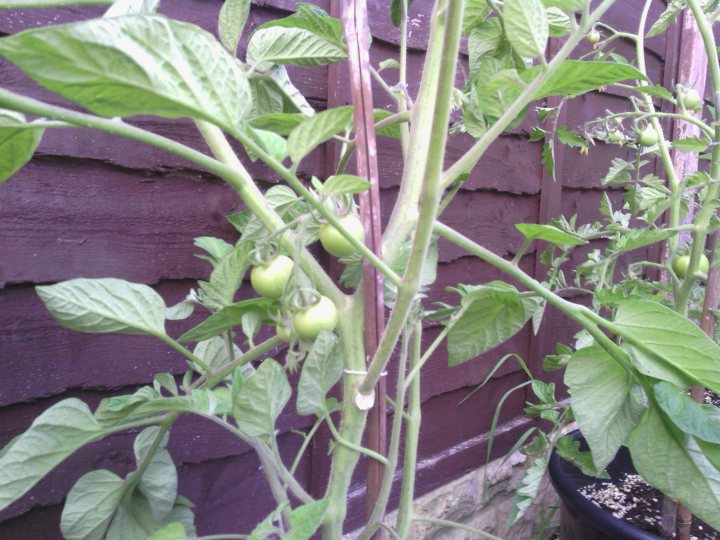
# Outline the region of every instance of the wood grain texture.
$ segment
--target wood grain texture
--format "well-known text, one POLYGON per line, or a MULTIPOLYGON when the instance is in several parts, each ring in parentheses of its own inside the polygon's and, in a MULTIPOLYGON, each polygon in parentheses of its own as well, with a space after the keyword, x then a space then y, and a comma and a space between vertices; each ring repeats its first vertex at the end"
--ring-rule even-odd
MULTIPOLYGON (((209 266, 194 257, 193 236, 212 235, 232 241, 238 236, 223 216, 242 207, 231 188, 173 155, 110 135, 66 128, 47 133, 33 162, 0 188, 0 253, 12 254, 0 260, 0 447, 27 427, 40 412, 63 397, 80 397, 93 407, 104 397, 131 392, 163 370, 179 376, 187 368, 182 357, 162 344, 139 336, 91 335, 67 331, 52 320, 33 290, 33 285, 78 277, 118 277, 153 285, 169 305, 182 300, 197 278, 207 278, 209 266)), ((484 463, 493 406, 506 391, 525 380, 516 363, 507 362, 483 390, 461 403, 503 354, 514 352, 526 359, 531 353, 531 328, 527 325, 512 340, 461 366, 448 368, 446 351, 442 346, 427 364, 422 388, 423 420, 416 492, 421 495, 484 463)), ((180 492, 197 504, 199 534, 248 533, 274 506, 256 456, 230 434, 204 420, 188 416, 175 425, 169 448, 180 471, 180 492)), ((513 224, 540 220, 541 175, 540 144, 528 142, 526 132, 538 121, 532 110, 520 127, 496 140, 483 157, 441 220, 504 257, 512 257, 523 241, 513 224)), ((106 467, 124 475, 134 467, 131 433, 124 433, 86 447, 66 461, 28 495, 0 515, 0 538, 23 540, 60 538, 58 527, 62 499, 78 477, 93 468, 106 467)), ((562 208, 566 214, 578 213, 582 223, 599 219, 600 181, 613 157, 633 158, 629 150, 600 144, 584 157, 572 149, 561 148, 562 208)), ((502 277, 494 268, 441 241, 438 279, 429 290, 432 299, 457 304, 457 296, 445 288, 460 283, 482 283, 502 277)), ((343 66, 339 66, 335 88, 328 89, 328 68, 289 68, 291 79, 317 110, 325 109, 331 90, 333 105, 351 102, 343 66)), ((100 14, 104 8, 86 8, 5 11, 0 19, 0 35, 50 23, 66 22, 100 14)), ((410 94, 418 93, 432 0, 416 0, 410 9, 409 70, 410 94)), ((369 1, 373 65, 397 55, 398 33, 388 18, 390 0, 369 1)), ((572 130, 608 109, 623 111, 625 90, 611 88, 606 92, 588 94, 567 106, 565 122, 572 130)), ((383 216, 397 195, 401 172, 398 142, 381 137, 378 153, 383 216)), ((167 0, 161 4, 163 13, 190 21, 214 33, 221 0, 167 0)), ((321 431, 301 465, 299 480, 320 497, 327 481, 329 436, 321 431)), ((529 424, 519 419, 525 396, 519 391, 507 400, 492 457, 505 453, 529 424)), ((135 116, 130 122, 208 153, 191 122, 135 116)), ((280 445, 286 464, 292 460, 301 440, 291 429, 307 430, 313 419, 295 414, 293 399, 279 419, 280 445)), ((571 344, 578 325, 549 307, 540 326, 543 349, 553 350, 555 341, 571 344)), ((291 0, 267 0, 254 5, 238 51, 244 58, 249 33, 263 22, 289 14, 296 4, 291 0)), ((0 59, 0 80, 5 87, 66 106, 68 102, 38 87, 7 62, 0 59)), ((362 524, 365 466, 362 460, 349 495, 348 530, 362 524)), ((629 32, 643 1, 617 2, 607 19, 611 25, 629 32)), ((648 67, 652 78, 661 78, 668 62, 664 37, 648 40, 648 67)), ((330 175, 329 155, 321 148, 303 161, 298 172, 304 177, 330 175)), ((263 189, 280 181, 275 173, 261 164, 248 161, 237 144, 233 144, 263 189)), ((464 135, 449 138, 448 163, 466 151, 475 141, 464 135)), ((187 321, 167 324, 171 335, 177 336, 202 319, 199 313, 187 321)), ((533 245, 519 265, 527 272, 534 272, 537 254, 533 245)), ((390 109, 391 99, 374 83, 375 106, 390 109)), ((569 266, 582 261, 600 242, 578 249, 569 266)), ((616 42, 615 51, 631 59, 634 55, 628 42, 616 42)), ((341 269, 337 261, 316 250, 335 276, 341 269)), ((423 340, 426 347, 441 329, 428 323, 423 340)), ((467 61, 461 56, 456 84, 463 85, 467 61)), ((622 189, 609 190, 613 204, 622 205, 622 189)), ((664 6, 657 0, 651 10, 651 23, 664 6)), ((392 394, 396 377, 391 368, 387 386, 392 394)), ((329 10, 329 0, 317 0, 312 3, 329 10)), ((393 85, 395 72, 382 72, 393 85)), ((252 294, 245 284, 239 296, 252 294)), ((397 502, 397 484, 389 505, 397 502)), ((558 372, 544 376, 558 382, 558 372)), ((272 355, 282 361, 279 348, 272 355)))

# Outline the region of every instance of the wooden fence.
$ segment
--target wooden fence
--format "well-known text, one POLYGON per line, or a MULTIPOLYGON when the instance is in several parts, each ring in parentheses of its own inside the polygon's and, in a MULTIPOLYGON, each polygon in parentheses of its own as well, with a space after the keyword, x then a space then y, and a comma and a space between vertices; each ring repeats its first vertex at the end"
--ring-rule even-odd
MULTIPOLYGON (((35 158, 0 190, 0 447, 28 427, 34 417, 56 401, 75 395, 93 406, 105 397, 131 392, 161 370, 181 374, 186 366, 180 355, 150 338, 113 335, 90 335, 64 330, 53 321, 34 292, 33 286, 79 277, 116 277, 153 285, 169 305, 182 300, 197 279, 208 277, 208 265, 194 256, 193 236, 210 235, 233 241, 237 235, 224 216, 242 207, 232 189, 189 162, 138 143, 93 131, 55 129, 47 132, 35 158)), ((545 222, 559 214, 578 214, 581 222, 599 219, 600 183, 612 157, 629 151, 601 145, 591 148, 589 157, 562 147, 557 152, 557 179, 549 178, 541 163, 541 143, 528 141, 527 132, 537 119, 532 113, 519 129, 500 138, 476 167, 453 206, 444 215, 445 222, 498 253, 510 258, 523 242, 513 225, 518 222, 545 222)), ((417 494, 425 493, 485 463, 489 428, 496 403, 506 391, 525 379, 515 363, 507 362, 484 390, 461 402, 505 353, 517 353, 539 372, 539 361, 560 341, 571 342, 575 327, 549 308, 537 337, 528 325, 512 341, 462 366, 449 368, 442 347, 425 368, 422 387, 423 417, 418 466, 417 494)), ((169 447, 180 473, 180 492, 195 502, 198 530, 203 534, 250 530, 274 506, 254 452, 214 425, 196 418, 185 418, 174 426, 169 447)), ((123 475, 134 468, 131 434, 120 434, 86 447, 65 462, 27 495, 0 515, 0 537, 11 539, 61 538, 58 527, 63 498, 79 475, 102 466, 123 475)), ((459 283, 479 283, 502 277, 493 268, 447 244, 441 244, 438 279, 431 292, 434 299, 455 303, 458 298, 444 289, 459 283)), ((316 109, 350 102, 346 68, 289 68, 291 78, 316 109)), ((65 22, 102 14, 102 7, 0 11, 0 35, 40 25, 65 22)), ((410 11, 410 92, 416 93, 427 39, 431 0, 415 0, 410 11)), ((399 37, 389 18, 389 0, 369 1, 373 37, 372 64, 397 55, 399 37)), ((619 93, 591 93, 565 107, 559 122, 573 128, 607 110, 625 107, 619 93)), ((676 70, 678 34, 673 28, 668 35, 648 40, 648 67, 652 76, 670 85, 676 70)), ((396 196, 401 173, 400 144, 382 138, 379 150, 383 211, 386 218, 396 196)), ((221 0, 165 0, 160 11, 214 31, 221 0)), ((525 401, 532 398, 520 391, 506 400, 493 456, 506 452, 529 424, 521 415, 525 401)), ((314 496, 322 493, 327 479, 329 435, 321 433, 301 464, 299 475, 314 496)), ((206 151, 202 141, 190 122, 147 117, 136 119, 136 124, 206 151)), ((58 104, 67 102, 37 87, 9 63, 0 59, 0 85, 58 104)), ((290 429, 309 429, 311 418, 297 416, 289 406, 279 421, 281 450, 288 461, 302 442, 290 429)), ((254 5, 246 34, 260 23, 287 15, 295 3, 289 0, 267 0, 254 5)), ((610 25, 632 32, 642 1, 620 1, 609 15, 610 25)), ((325 178, 331 171, 334 152, 322 148, 303 162, 300 174, 325 178)), ((358 526, 363 520, 364 472, 360 466, 351 493, 348 527, 358 526)), ((257 162, 249 169, 265 188, 279 181, 276 174, 257 162)), ((521 268, 540 277, 544 271, 533 250, 522 257, 521 268)), ((451 138, 448 160, 458 157, 472 142, 466 135, 451 138)), ((200 321, 195 318, 168 325, 175 336, 200 321)), ((390 107, 390 99, 375 85, 376 106, 390 107)), ((630 44, 622 41, 615 49, 628 58, 634 57, 630 44)), ((612 202, 621 207, 622 189, 607 189, 612 202)), ((341 0, 315 1, 328 11, 340 5, 341 0)), ((423 337, 428 345, 441 329, 430 326, 423 337)), ((322 261, 338 276, 341 267, 319 254, 322 261)), ((653 21, 665 5, 657 0, 650 17, 653 21)), ((395 388, 392 372, 387 388, 395 388)))

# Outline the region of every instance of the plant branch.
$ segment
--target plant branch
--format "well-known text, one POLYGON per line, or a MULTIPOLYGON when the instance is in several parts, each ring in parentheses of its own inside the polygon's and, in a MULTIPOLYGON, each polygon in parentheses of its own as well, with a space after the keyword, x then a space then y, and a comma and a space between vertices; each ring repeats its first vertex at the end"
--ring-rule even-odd
POLYGON ((341 436, 329 415, 326 418, 328 426, 337 443, 346 447, 354 451, 365 455, 380 462, 387 467, 389 464, 388 460, 380 454, 374 451, 351 442, 341 436))

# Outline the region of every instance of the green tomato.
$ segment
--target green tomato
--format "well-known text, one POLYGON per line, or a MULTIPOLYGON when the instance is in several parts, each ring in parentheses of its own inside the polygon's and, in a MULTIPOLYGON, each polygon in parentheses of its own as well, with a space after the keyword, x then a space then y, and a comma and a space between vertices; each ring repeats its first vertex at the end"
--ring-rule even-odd
MULTIPOLYGON (((686 277, 690 262, 690 255, 681 255, 672 260, 672 268, 676 275, 681 279, 686 277)), ((698 266, 698 273, 704 276, 706 276, 709 270, 709 259, 702 253, 698 266)))
POLYGON ((625 141, 625 135, 621 131, 617 130, 613 130, 608 134, 607 139, 608 142, 614 144, 623 144, 625 141))
POLYGON ((594 46, 600 41, 601 35, 599 31, 595 29, 594 29, 590 31, 586 37, 587 42, 592 45, 594 46))
POLYGON ((684 90, 683 97, 683 102, 687 110, 696 110, 701 103, 701 99, 698 91, 694 88, 688 88, 684 90))
POLYGON ((641 146, 646 147, 651 147, 657 144, 659 140, 659 136, 656 130, 652 126, 648 126, 638 135, 638 142, 641 146))
POLYGON ((284 255, 278 255, 266 264, 262 264, 254 267, 251 271, 250 278, 253 289, 261 296, 275 299, 280 298, 292 273, 294 264, 291 258, 284 255))
POLYGON ((296 313, 293 317, 293 327, 298 336, 305 341, 313 341, 319 334, 324 329, 333 331, 336 326, 338 321, 337 310, 333 302, 328 298, 324 296, 320 296, 318 302, 296 313))
MULTIPOLYGON (((327 252, 336 257, 345 257, 357 252, 357 250, 336 228, 326 223, 320 226, 319 233, 320 240, 323 247, 327 252)), ((365 237, 363 226, 358 216, 352 212, 339 218, 340 224, 349 231, 352 236, 363 242, 365 237)))

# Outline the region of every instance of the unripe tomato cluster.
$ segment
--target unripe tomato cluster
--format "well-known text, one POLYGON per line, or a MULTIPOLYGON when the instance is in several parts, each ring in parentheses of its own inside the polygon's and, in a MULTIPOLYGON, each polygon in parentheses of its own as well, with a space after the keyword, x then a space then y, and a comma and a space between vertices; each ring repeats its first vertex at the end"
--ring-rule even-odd
MULTIPOLYGON (((297 308, 290 307, 291 316, 276 324, 276 334, 282 341, 291 342, 298 338, 304 341, 314 341, 322 330, 334 330, 338 321, 337 308, 329 298, 319 295, 314 303, 297 308)), ((271 259, 253 266, 250 275, 251 284, 256 293, 263 297, 277 300, 283 298, 294 271, 294 261, 285 255, 277 255, 271 259)), ((326 251, 336 257, 346 257, 357 252, 356 247, 331 224, 323 223, 319 230, 320 242, 326 251)), ((357 214, 349 212, 337 218, 339 223, 353 237, 363 242, 365 237, 363 226, 357 214)))

